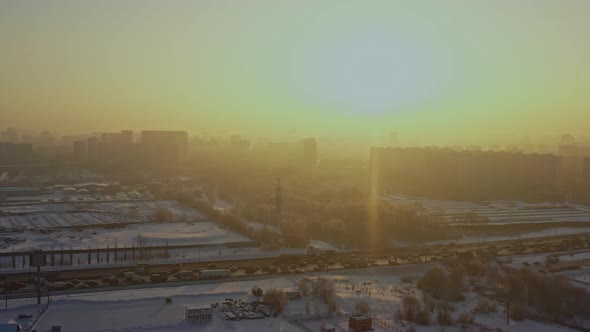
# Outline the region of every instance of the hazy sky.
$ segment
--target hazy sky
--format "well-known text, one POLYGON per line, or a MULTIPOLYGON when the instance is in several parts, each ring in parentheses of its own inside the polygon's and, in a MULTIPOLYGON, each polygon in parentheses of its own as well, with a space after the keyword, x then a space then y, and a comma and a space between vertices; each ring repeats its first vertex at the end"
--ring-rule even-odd
POLYGON ((240 133, 247 136, 316 136, 359 135, 373 137, 396 131, 405 138, 429 142, 466 138, 470 141, 563 132, 581 133, 590 131, 590 0, 453 1, 423 0, 350 1, 338 0, 298 1, 236 1, 131 1, 52 1, 0 0, 0 127, 13 126, 35 129, 54 129, 74 133, 86 131, 155 128, 228 133, 240 133))

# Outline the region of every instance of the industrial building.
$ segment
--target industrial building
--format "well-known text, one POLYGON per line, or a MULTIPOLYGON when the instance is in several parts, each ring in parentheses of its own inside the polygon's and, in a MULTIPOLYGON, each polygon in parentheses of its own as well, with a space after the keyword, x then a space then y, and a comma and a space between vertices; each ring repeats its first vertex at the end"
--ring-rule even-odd
POLYGON ((372 330, 372 320, 369 316, 365 315, 350 315, 349 318, 349 329, 350 329, 357 332, 367 331, 372 330))

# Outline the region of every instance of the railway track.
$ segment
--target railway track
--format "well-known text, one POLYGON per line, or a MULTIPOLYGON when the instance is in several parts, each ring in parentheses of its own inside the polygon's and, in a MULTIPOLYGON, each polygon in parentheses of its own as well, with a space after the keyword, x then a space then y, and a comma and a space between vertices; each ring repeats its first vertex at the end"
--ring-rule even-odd
MULTIPOLYGON (((389 250, 375 251, 354 251, 337 253, 329 258, 338 262, 355 254, 363 258, 380 260, 379 265, 359 268, 387 267, 387 257, 394 255, 413 256, 411 255, 428 257, 431 253, 445 250, 454 251, 471 251, 491 246, 499 247, 516 242, 513 240, 503 240, 491 242, 468 244, 450 247, 446 245, 439 245, 401 248, 389 250)), ((194 270, 205 267, 210 264, 214 264, 218 267, 233 265, 238 267, 253 266, 262 266, 274 264, 290 264, 294 261, 309 257, 304 255, 295 256, 289 255, 264 258, 199 262, 149 265, 150 273, 156 273, 169 272, 175 268, 186 270, 194 270)), ((183 281, 171 281, 160 283, 151 283, 123 286, 109 286, 95 287, 88 289, 73 289, 50 292, 55 295, 59 294, 84 293, 100 291, 107 291, 129 289, 138 289, 150 287, 173 287, 203 283, 220 282, 228 282, 238 280, 247 280, 253 278, 266 278, 281 275, 288 275, 284 273, 257 272, 253 274, 247 274, 240 268, 239 271, 226 278, 207 280, 183 281)), ((119 267, 90 268, 59 271, 59 277, 52 281, 66 281, 74 279, 84 280, 93 279, 98 279, 106 275, 118 275, 125 271, 133 270, 134 266, 121 266, 119 267)), ((541 245, 549 245, 561 242, 566 238, 571 238, 571 235, 529 239, 517 241, 520 245, 526 246, 541 245)), ((29 273, 15 273, 5 277, 5 281, 19 281, 30 279, 33 275, 29 273)), ((340 264, 332 264, 325 271, 339 271, 350 270, 340 264)), ((23 297, 29 297, 24 293, 31 292, 31 286, 23 289, 23 297)), ((314 264, 309 264, 305 272, 314 272, 313 268, 314 264)), ((11 292, 11 298, 18 297, 19 291, 11 292)), ((411 262, 402 260, 398 263, 402 265, 412 264, 411 262)), ((505 253, 498 256, 505 256, 514 255, 513 253, 505 253)))

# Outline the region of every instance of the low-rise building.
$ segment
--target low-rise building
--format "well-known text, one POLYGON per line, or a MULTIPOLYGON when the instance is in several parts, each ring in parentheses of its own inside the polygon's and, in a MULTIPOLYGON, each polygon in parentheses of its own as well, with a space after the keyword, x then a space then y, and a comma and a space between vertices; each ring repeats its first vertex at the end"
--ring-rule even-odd
POLYGON ((336 330, 335 326, 330 324, 325 324, 327 325, 322 325, 320 328, 320 332, 335 332, 336 330))
POLYGON ((189 320, 202 322, 203 321, 211 321, 212 319, 212 308, 210 307, 202 306, 198 306, 196 307, 185 307, 185 319, 189 320))
POLYGON ((357 332, 366 331, 372 330, 372 320, 369 316, 365 315, 350 315, 349 318, 349 329, 350 329, 357 332))
POLYGON ((22 330, 21 326, 17 323, 2 323, 4 324, 0 324, 0 332, 21 332, 22 330))

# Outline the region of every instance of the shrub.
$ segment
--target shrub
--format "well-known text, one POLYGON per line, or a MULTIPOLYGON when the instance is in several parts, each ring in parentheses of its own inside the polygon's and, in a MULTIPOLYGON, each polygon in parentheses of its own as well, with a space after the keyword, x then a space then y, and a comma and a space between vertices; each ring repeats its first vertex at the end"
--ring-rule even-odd
POLYGON ((417 313, 414 321, 415 323, 426 326, 430 325, 431 321, 430 312, 426 310, 423 308, 421 308, 417 313))
POLYGON ((453 325, 453 321, 452 317, 451 312, 447 306, 442 306, 438 308, 437 317, 437 323, 442 326, 449 326, 453 325))
POLYGON ((524 306, 519 304, 515 304, 511 306, 510 311, 510 317, 511 319, 516 321, 520 321, 524 319, 526 315, 526 310, 524 306))
POLYGON ((497 303, 486 298, 479 298, 476 307, 477 312, 483 313, 496 312, 497 312, 497 303))
POLYGON ((419 280, 418 285, 420 289, 438 299, 448 301, 458 301, 464 298, 462 294, 464 287, 465 270, 459 267, 454 268, 452 272, 448 273, 440 268, 436 267, 425 273, 423 277, 419 280))
POLYGON ((416 297, 412 296, 407 296, 403 298, 402 303, 402 310, 401 308, 402 319, 413 322, 415 321, 418 314, 418 312, 422 310, 419 300, 416 297))
POLYGON ((474 318, 472 314, 471 313, 463 312, 459 314, 457 320, 460 324, 469 324, 469 325, 473 324, 474 318))
POLYGON ((160 208, 155 211, 153 215, 153 219, 157 222, 172 222, 174 218, 174 214, 169 209, 165 208, 160 208))
POLYGON ((474 276, 478 277, 484 275, 486 270, 486 265, 483 264, 478 262, 469 262, 464 265, 464 266, 466 273, 470 276, 474 276))
POLYGON ((402 283, 413 284, 415 282, 415 278, 410 276, 404 276, 400 278, 400 280, 402 283))
POLYGON ((357 302, 356 303, 355 307, 357 312, 361 314, 368 314, 370 311, 370 303, 367 301, 362 300, 357 302))
POLYGON ((270 289, 264 293, 263 298, 264 303, 273 309, 275 312, 280 313, 282 312, 288 303, 288 299, 284 292, 280 290, 274 289, 270 289))

